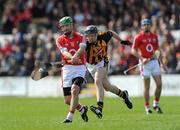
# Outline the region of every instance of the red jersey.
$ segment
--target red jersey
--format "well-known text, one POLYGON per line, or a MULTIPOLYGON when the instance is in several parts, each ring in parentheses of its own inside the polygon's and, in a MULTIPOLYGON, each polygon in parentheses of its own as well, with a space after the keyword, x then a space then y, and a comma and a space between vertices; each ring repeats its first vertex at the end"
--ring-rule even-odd
POLYGON ((134 41, 132 47, 133 49, 137 49, 139 50, 142 57, 145 58, 151 58, 155 50, 157 50, 159 48, 157 35, 150 32, 149 34, 145 34, 144 32, 141 32, 135 36, 134 41))
MULTIPOLYGON (((72 56, 76 53, 79 48, 79 44, 82 43, 86 44, 85 43, 85 39, 83 35, 79 33, 75 32, 73 32, 73 37, 71 38, 65 35, 62 35, 57 38, 56 43, 57 46, 60 50, 64 48, 65 50, 66 48, 68 52, 71 53, 72 56)), ((80 58, 80 64, 85 64, 85 54, 81 54, 79 60, 80 58)), ((67 62, 65 63, 71 64, 71 62, 67 61, 67 59, 63 54, 62 56, 62 60, 64 60, 67 62)))

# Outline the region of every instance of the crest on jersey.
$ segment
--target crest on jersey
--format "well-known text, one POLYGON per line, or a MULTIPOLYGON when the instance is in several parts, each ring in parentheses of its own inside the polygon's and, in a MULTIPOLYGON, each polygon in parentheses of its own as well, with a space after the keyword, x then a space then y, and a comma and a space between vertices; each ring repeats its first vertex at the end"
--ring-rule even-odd
POLYGON ((152 52, 153 50, 153 46, 151 44, 147 44, 146 47, 147 52, 152 52))
POLYGON ((74 55, 76 52, 76 50, 74 49, 70 49, 69 52, 74 55))

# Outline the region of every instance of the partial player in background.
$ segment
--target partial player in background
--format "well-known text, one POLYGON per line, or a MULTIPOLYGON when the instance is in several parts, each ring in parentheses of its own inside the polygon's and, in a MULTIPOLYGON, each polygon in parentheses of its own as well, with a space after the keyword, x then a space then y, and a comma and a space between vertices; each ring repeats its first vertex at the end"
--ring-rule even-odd
POLYGON ((164 70, 165 68, 165 67, 161 59, 160 51, 158 43, 158 39, 157 35, 150 32, 151 24, 151 20, 149 19, 143 19, 141 22, 141 27, 142 31, 138 34, 135 37, 132 48, 132 54, 133 54, 139 59, 142 64, 140 67, 140 72, 143 78, 144 90, 145 108, 147 114, 151 114, 152 112, 149 101, 150 100, 149 98, 150 80, 151 75, 155 81, 156 85, 156 88, 154 96, 153 108, 158 112, 156 113, 162 113, 159 103, 162 87, 161 70, 161 66, 164 70), (159 57, 157 60, 157 56, 159 57), (159 54, 160 56, 160 57, 158 56, 159 54))
POLYGON ((70 105, 69 112, 63 123, 70 123, 72 122, 75 109, 77 109, 81 114, 82 119, 86 122, 88 121, 87 110, 88 112, 88 107, 84 106, 79 103, 79 95, 82 84, 83 84, 86 71, 85 60, 85 49, 86 45, 85 42, 85 38, 79 33, 73 31, 73 21, 71 17, 67 16, 62 18, 59 21, 60 30, 62 34, 57 38, 56 43, 62 55, 62 60, 65 62, 63 67, 62 68, 62 85, 65 98, 65 103, 69 105, 70 105))
POLYGON ((111 84, 108 80, 107 76, 108 70, 108 66, 109 62, 107 56, 107 47, 110 40, 113 37, 118 40, 120 44, 126 45, 130 45, 132 44, 128 41, 125 41, 121 40, 117 33, 113 32, 115 31, 110 30, 106 32, 98 33, 97 27, 93 25, 89 25, 85 30, 84 33, 86 37, 87 41, 86 50, 86 57, 87 63, 86 63, 88 70, 94 79, 96 87, 97 102, 97 106, 90 106, 91 111, 95 113, 96 114, 98 118, 102 118, 102 112, 104 101, 104 89, 113 93, 122 98, 123 100, 126 104, 129 109, 130 109, 133 107, 132 103, 129 98, 127 90, 123 91, 116 86, 111 84))

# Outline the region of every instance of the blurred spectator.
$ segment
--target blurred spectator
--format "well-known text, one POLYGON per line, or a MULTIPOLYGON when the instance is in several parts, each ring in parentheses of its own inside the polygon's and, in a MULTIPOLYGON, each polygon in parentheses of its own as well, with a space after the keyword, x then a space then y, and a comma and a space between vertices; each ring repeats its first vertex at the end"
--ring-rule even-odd
MULTIPOLYGON (((139 24, 141 19, 147 17, 151 18, 152 22, 152 32, 156 32, 158 34, 160 47, 163 51, 163 59, 166 63, 168 67, 168 73, 179 73, 179 66, 180 41, 172 36, 171 30, 180 30, 180 4, 179 0, 172 0, 168 1, 160 0, 82 0, 50 0, 52 1, 44 0, 0 0, 0 34, 12 34, 12 41, 6 39, 4 44, 0 44, 0 76, 11 75, 29 75, 33 67, 33 64, 35 59, 43 61, 58 61, 61 57, 55 46, 55 35, 58 31, 58 21, 60 17, 67 15, 74 17, 75 26, 78 28, 92 24, 97 25, 101 25, 108 29, 115 30, 118 34, 125 30, 127 33, 124 38, 132 41, 135 33, 139 31, 139 24)), ((131 55, 128 47, 111 44, 110 48, 111 58, 110 56, 111 66, 110 74, 123 74, 124 70, 138 63, 137 59, 131 55)), ((129 72, 129 74, 137 74, 138 70, 136 69, 129 72)), ((117 41, 110 41, 114 43, 117 41)))

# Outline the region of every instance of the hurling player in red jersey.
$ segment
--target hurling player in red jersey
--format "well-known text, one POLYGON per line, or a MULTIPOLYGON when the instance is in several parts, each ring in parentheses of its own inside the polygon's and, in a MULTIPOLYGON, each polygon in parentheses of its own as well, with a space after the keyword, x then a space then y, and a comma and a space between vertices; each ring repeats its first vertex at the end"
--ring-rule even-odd
POLYGON ((79 94, 82 84, 83 84, 86 71, 85 60, 85 49, 86 47, 85 40, 84 36, 77 32, 73 32, 73 21, 71 17, 67 16, 62 18, 59 21, 60 30, 63 34, 57 37, 56 43, 61 53, 62 57, 62 59, 65 63, 63 67, 62 68, 62 83, 63 91, 65 98, 65 103, 69 105, 70 105, 69 112, 63 123, 70 123, 72 122, 75 109, 77 109, 81 114, 82 119, 86 122, 88 121, 87 110, 88 112, 88 107, 84 106, 79 103, 79 94))
POLYGON ((157 35, 150 32, 151 24, 151 20, 149 19, 143 19, 141 22, 141 27, 142 31, 135 36, 132 48, 132 54, 133 54, 138 58, 142 64, 140 67, 140 72, 143 77, 144 90, 145 108, 147 114, 151 114, 152 112, 149 102, 149 98, 150 80, 150 76, 152 76, 155 81, 156 85, 156 88, 154 98, 153 107, 157 112, 158 113, 162 113, 162 111, 159 105, 159 102, 162 88, 161 71, 161 66, 163 69, 165 68, 161 59, 161 55, 160 57, 156 57, 155 54, 155 52, 159 52, 159 56, 160 55, 160 51, 158 43, 158 39, 157 35))

